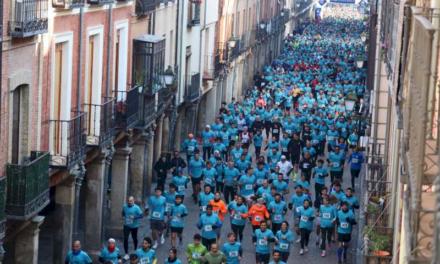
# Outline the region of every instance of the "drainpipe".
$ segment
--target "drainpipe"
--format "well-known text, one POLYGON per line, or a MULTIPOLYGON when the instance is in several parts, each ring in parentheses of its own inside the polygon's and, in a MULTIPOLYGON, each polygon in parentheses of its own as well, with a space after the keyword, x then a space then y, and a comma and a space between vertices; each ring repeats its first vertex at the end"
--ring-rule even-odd
MULTIPOLYGON (((70 174, 74 176, 75 188, 74 220, 73 231, 73 239, 79 239, 79 217, 80 197, 80 193, 81 187, 85 174, 85 170, 84 161, 80 161, 76 168, 70 174)), ((82 55, 83 27, 83 20, 84 18, 83 7, 80 8, 79 23, 79 36, 78 38, 79 42, 78 49, 78 57, 79 57, 77 69, 77 92, 76 90, 77 101, 76 110, 79 111, 81 110, 81 80, 82 62, 82 58, 81 53, 82 55)))
POLYGON ((108 30, 107 49, 107 67, 106 76, 107 74, 106 87, 105 96, 108 97, 110 93, 110 60, 111 54, 110 56, 112 45, 112 37, 113 33, 112 20, 112 9, 113 5, 111 4, 110 3, 108 10, 108 30))

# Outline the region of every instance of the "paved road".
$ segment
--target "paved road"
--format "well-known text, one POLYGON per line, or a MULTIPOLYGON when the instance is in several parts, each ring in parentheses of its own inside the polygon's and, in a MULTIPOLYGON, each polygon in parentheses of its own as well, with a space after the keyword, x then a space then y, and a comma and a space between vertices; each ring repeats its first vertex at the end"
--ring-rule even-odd
MULTIPOLYGON (((294 243, 288 263, 316 264, 323 263, 337 263, 336 251, 337 245, 333 244, 331 249, 325 258, 321 258, 319 248, 314 244, 317 238, 315 232, 310 237, 309 252, 303 255, 304 256, 299 255, 299 244, 294 243)), ((195 225, 199 218, 199 208, 191 199, 192 190, 189 183, 184 203, 187 207, 189 214, 185 219, 185 227, 183 237, 183 244, 177 247, 179 257, 185 264, 186 262, 185 249, 187 244, 192 243, 192 236, 196 233, 200 232, 195 225)), ((255 248, 252 242, 252 228, 248 222, 244 234, 244 239, 242 243, 243 251, 243 259, 241 263, 246 264, 250 264, 255 263, 255 248)), ((158 264, 163 263, 167 256, 169 250, 171 246, 169 238, 167 238, 165 244, 161 245, 157 248, 158 264)), ((224 226, 222 227, 221 244, 225 242, 228 233, 231 232, 229 217, 228 215, 225 219, 224 226)), ((139 235, 140 241, 143 236, 151 236, 151 230, 149 226, 149 221, 145 220, 140 230, 139 235)), ((346 166, 344 174, 343 188, 349 187, 350 183, 349 179, 350 175, 349 170, 346 166)), ((288 219, 292 227, 293 225, 292 212, 289 210, 287 219, 288 219)), ((355 245, 356 241, 356 229, 355 227, 353 236, 352 245, 355 245)), ((290 186, 290 193, 293 193, 293 183, 290 186)), ((315 197, 313 187, 312 189, 312 197, 315 197)), ((358 186, 358 182, 355 184, 358 186)), ((352 260, 350 263, 354 263, 352 260)))

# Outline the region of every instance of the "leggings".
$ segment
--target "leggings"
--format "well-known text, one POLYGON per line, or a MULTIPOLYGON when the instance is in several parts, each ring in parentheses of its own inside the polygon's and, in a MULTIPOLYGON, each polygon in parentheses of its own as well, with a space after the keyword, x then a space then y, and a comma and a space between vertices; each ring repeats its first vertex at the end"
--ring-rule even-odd
POLYGON ((360 170, 358 169, 352 169, 350 170, 351 174, 351 182, 352 188, 354 191, 355 187, 355 178, 359 178, 358 177, 360 173, 360 170))
POLYGON ((323 228, 321 226, 321 235, 322 239, 320 248, 322 249, 320 250, 326 250, 326 241, 329 245, 331 242, 331 240, 333 231, 333 227, 323 228))
POLYGON ((223 192, 224 188, 224 183, 222 182, 216 182, 216 191, 221 192, 223 192))
POLYGON ((308 246, 310 234, 312 232, 308 229, 302 228, 300 228, 300 233, 301 241, 300 239, 301 245, 301 249, 303 249, 308 246))
POLYGON ((243 239, 243 231, 245 226, 243 225, 236 225, 231 223, 231 228, 237 239, 241 242, 243 239))
POLYGON ((235 194, 235 190, 234 186, 231 186, 227 185, 225 186, 224 187, 224 197, 226 204, 229 204, 229 201, 234 199, 235 194))
POLYGON ((128 243, 129 235, 131 234, 133 241, 135 250, 137 248, 138 242, 137 234, 138 232, 138 228, 132 228, 125 226, 123 227, 124 243, 124 250, 127 255, 128 253, 128 243))

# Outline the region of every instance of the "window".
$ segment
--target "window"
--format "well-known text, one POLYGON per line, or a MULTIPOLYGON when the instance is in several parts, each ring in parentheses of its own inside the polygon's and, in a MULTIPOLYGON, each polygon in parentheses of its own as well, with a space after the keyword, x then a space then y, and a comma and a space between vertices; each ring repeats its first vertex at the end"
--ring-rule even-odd
POLYGON ((188 7, 188 25, 190 26, 199 25, 200 23, 200 11, 201 1, 199 0, 189 0, 188 7))
POLYGON ((123 99, 117 96, 123 96, 123 93, 119 93, 116 91, 125 91, 127 82, 127 67, 128 45, 128 21, 123 21, 125 22, 120 22, 116 23, 115 28, 116 28, 114 50, 114 92, 114 96, 118 99, 123 99))
POLYGON ((20 164, 23 158, 29 153, 27 148, 28 144, 27 140, 29 111, 29 85, 19 85, 12 93, 12 131, 11 162, 14 164, 20 164))

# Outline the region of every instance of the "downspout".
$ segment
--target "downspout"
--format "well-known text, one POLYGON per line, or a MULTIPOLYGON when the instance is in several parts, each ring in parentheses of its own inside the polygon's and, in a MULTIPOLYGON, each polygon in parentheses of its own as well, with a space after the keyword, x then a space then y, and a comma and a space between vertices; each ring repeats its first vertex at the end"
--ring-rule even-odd
POLYGON ((111 4, 110 3, 108 10, 108 30, 107 49, 107 69, 106 73, 107 77, 106 84, 105 96, 108 97, 109 97, 110 93, 110 62, 111 54, 110 56, 112 45, 113 30, 112 23, 112 9, 113 5, 111 4))
MULTIPOLYGON (((75 195, 74 214, 73 239, 79 239, 79 218, 80 196, 81 186, 84 179, 85 174, 85 170, 84 161, 80 161, 77 165, 77 170, 72 173, 74 177, 75 187, 75 195)), ((83 30, 83 22, 84 16, 83 7, 80 7, 79 22, 79 34, 78 38, 79 42, 78 49, 78 54, 77 79, 77 89, 76 93, 77 99, 76 111, 81 111, 81 87, 82 55, 81 57, 82 52, 83 30)))
MULTIPOLYGON (((201 52, 199 52, 199 73, 200 78, 199 83, 200 84, 198 88, 201 89, 202 84, 202 80, 201 80, 203 75, 202 68, 202 53, 204 56, 204 50, 206 50, 206 46, 202 51, 203 38, 203 34, 206 29, 206 18, 207 10, 206 1, 204 1, 204 13, 203 18, 204 16, 203 26, 200 27, 199 36, 199 47, 201 52)), ((199 111, 198 113, 200 103, 202 98, 205 95, 201 93, 204 91, 201 91, 200 94, 201 95, 197 101, 196 112, 196 118, 193 127, 192 132, 196 132, 198 125, 199 111)))

